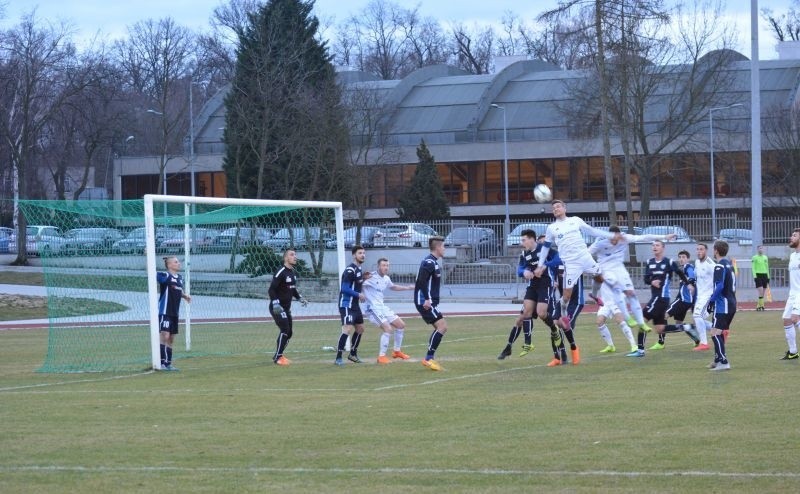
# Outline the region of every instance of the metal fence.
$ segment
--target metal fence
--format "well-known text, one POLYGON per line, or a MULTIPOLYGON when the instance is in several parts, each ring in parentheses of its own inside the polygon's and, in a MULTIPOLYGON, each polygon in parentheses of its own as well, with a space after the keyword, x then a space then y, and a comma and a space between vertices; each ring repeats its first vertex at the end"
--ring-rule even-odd
MULTIPOLYGON (((707 241, 719 237, 719 232, 712 232, 712 215, 682 215, 676 214, 666 215, 654 213, 652 217, 636 219, 635 226, 642 228, 653 226, 677 226, 683 228, 694 240, 707 241)), ((800 227, 800 215, 780 217, 764 217, 762 223, 764 244, 782 244, 787 242, 793 229, 800 227)), ((440 235, 445 236, 456 227, 470 226, 491 228, 502 243, 504 242, 503 219, 479 219, 458 219, 419 221, 430 226, 440 235)), ((716 221, 718 230, 752 230, 752 224, 750 217, 733 213, 717 214, 716 221)), ((539 215, 527 218, 513 218, 510 225, 512 229, 518 225, 526 223, 549 223, 553 218, 549 215, 539 215)), ((606 227, 610 225, 607 217, 580 215, 588 224, 597 227, 606 227)), ((403 222, 399 220, 366 220, 363 225, 380 227, 382 224, 403 222)), ((345 228, 356 226, 357 221, 349 218, 345 223, 345 228)), ((626 223, 621 219, 619 225, 624 228, 626 223)))

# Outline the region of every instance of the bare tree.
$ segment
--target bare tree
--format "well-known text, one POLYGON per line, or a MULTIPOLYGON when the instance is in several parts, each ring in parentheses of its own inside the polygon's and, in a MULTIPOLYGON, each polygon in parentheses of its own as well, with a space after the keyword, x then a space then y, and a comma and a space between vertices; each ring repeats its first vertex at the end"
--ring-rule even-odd
POLYGON ((765 113, 764 128, 766 138, 772 148, 776 150, 779 166, 764 168, 764 184, 769 184, 770 192, 764 198, 766 204, 783 214, 794 215, 800 206, 800 109, 795 105, 788 107, 779 107, 768 108, 765 113))
POLYGON ((197 61, 194 73, 194 79, 207 81, 211 93, 229 83, 233 78, 236 61, 236 49, 239 37, 244 33, 248 22, 248 15, 254 13, 263 2, 258 0, 228 0, 228 3, 216 7, 213 12, 210 21, 211 32, 199 35, 197 41, 197 61))
MULTIPOLYGON (((46 126, 50 123, 54 114, 71 94, 68 81, 69 73, 64 71, 75 64, 75 50, 69 40, 70 32, 67 25, 42 25, 32 13, 24 16, 18 25, 3 34, 0 40, 0 58, 2 65, 0 72, 0 113, 2 117, 0 128, 1 136, 10 154, 15 202, 14 220, 20 240, 25 238, 26 224, 24 215, 20 215, 16 205, 19 200, 29 198, 29 185, 36 180, 36 172, 32 164, 41 144, 40 139, 46 126)), ((20 265, 28 264, 25 241, 19 241, 18 254, 13 264, 20 265)))
POLYGON ((473 74, 485 74, 491 72, 494 53, 496 36, 494 29, 490 26, 482 27, 476 25, 471 29, 462 24, 458 23, 451 26, 452 40, 453 65, 473 74))
MULTIPOLYGON (((389 142, 389 122, 395 106, 385 99, 380 91, 375 90, 375 83, 363 82, 349 85, 343 96, 344 106, 346 113, 345 121, 350 125, 347 141, 349 146, 349 159, 351 175, 351 187, 348 191, 350 206, 358 212, 358 226, 362 226, 366 213, 366 209, 370 207, 375 193, 375 180, 378 175, 377 171, 383 165, 396 162, 399 157, 399 150, 389 142)), ((360 242, 358 235, 355 242, 360 242)), ((360 235, 360 227, 356 234, 360 235)))
POLYGON ((798 10, 800 3, 798 0, 792 0, 792 5, 784 13, 775 14, 772 9, 767 8, 761 9, 761 16, 768 24, 772 33, 776 40, 780 42, 787 41, 800 41, 800 13, 798 10))
POLYGON ((156 151, 159 156, 159 194, 164 190, 164 171, 170 156, 183 154, 182 144, 187 125, 188 103, 186 80, 190 75, 195 63, 195 36, 187 29, 177 25, 172 18, 165 18, 157 21, 151 19, 139 22, 128 28, 128 39, 116 44, 117 59, 125 74, 129 85, 136 92, 140 94, 146 106, 141 111, 150 113, 150 117, 157 119, 156 126, 158 130, 158 143, 156 151))

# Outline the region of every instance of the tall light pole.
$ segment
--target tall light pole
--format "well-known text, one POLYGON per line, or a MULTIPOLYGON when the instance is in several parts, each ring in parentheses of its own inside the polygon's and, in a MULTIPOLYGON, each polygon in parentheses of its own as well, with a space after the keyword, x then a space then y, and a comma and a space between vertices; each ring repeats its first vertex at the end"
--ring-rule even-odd
POLYGON ((709 109, 709 136, 710 158, 710 174, 711 196, 712 224, 712 238, 716 238, 717 234, 716 207, 715 186, 714 153, 713 126, 713 112, 716 111, 744 106, 740 102, 722 107, 716 107, 709 109))
POLYGON ((192 74, 190 74, 189 79, 189 129, 190 133, 189 138, 189 162, 191 186, 190 187, 191 195, 193 198, 196 194, 195 187, 195 177, 194 154, 194 136, 193 113, 193 87, 194 83, 192 79, 192 74))
MULTIPOLYGON (((163 158, 162 165, 163 166, 162 173, 162 179, 163 183, 162 190, 162 195, 167 195, 167 185, 166 162, 166 155, 162 155, 162 160, 163 158)), ((164 113, 153 109, 149 109, 145 112, 164 118, 164 113)))
POLYGON ((509 201, 508 159, 507 144, 506 107, 495 104, 491 104, 491 107, 502 110, 503 124, 503 143, 504 165, 504 169, 503 173, 504 177, 505 213, 504 228, 504 255, 508 255, 508 248, 507 241, 510 230, 509 201))

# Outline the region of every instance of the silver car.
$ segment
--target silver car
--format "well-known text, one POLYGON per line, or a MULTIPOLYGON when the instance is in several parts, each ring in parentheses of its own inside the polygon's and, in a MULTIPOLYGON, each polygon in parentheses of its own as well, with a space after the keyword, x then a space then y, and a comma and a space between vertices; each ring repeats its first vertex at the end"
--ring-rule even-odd
POLYGON ((419 223, 388 223, 379 227, 379 231, 375 233, 373 238, 375 247, 427 247, 429 238, 438 235, 436 231, 427 224, 419 223))

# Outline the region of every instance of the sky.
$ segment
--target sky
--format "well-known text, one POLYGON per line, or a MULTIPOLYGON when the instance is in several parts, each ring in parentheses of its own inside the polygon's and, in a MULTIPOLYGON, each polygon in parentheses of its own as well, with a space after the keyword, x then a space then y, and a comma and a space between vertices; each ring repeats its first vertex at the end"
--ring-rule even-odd
MULTIPOLYGON (((99 0, 0 0, 0 4, 6 3, 5 18, 0 20, 0 28, 8 28, 17 23, 22 15, 36 8, 38 18, 56 22, 63 20, 68 21, 76 31, 76 41, 87 43, 99 33, 101 38, 116 39, 125 36, 127 26, 148 18, 157 19, 170 16, 179 24, 195 30, 207 30, 209 18, 214 8, 226 1, 222 0, 135 0, 131 1, 99 0)), ((444 24, 451 22, 461 22, 467 25, 492 23, 498 25, 505 11, 512 11, 524 19, 532 19, 543 10, 557 6, 557 0, 427 0, 423 1, 393 0, 397 3, 409 7, 417 4, 422 15, 436 18, 444 24)), ((735 48, 749 58, 751 53, 750 30, 750 14, 751 0, 722 0, 726 6, 724 15, 735 25, 738 35, 735 48)), ((316 0, 315 11, 324 26, 339 22, 363 8, 369 0, 316 0)), ((759 20, 759 57, 764 60, 777 58, 774 41, 763 20, 759 20)), ((777 12, 784 11, 792 4, 793 0, 759 0, 758 9, 769 8, 777 12)), ((665 0, 671 4, 675 0, 665 0)))

